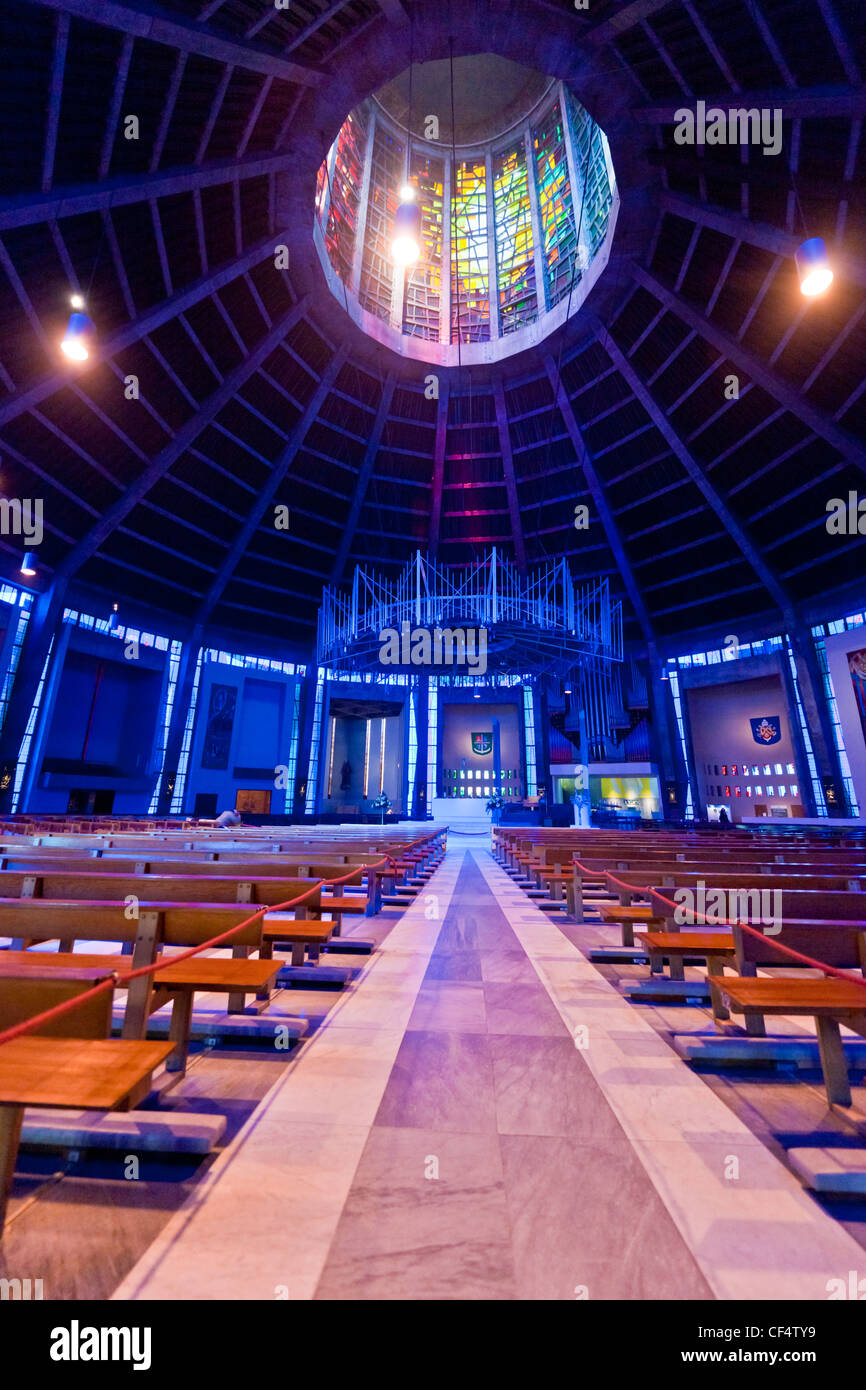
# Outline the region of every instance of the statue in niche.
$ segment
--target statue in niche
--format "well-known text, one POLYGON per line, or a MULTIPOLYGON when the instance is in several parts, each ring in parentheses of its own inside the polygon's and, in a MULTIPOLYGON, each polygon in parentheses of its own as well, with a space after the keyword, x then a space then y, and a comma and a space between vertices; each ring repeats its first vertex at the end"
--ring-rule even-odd
POLYGON ((341 769, 341 791, 346 791, 351 787, 352 773, 352 768, 350 763, 347 758, 344 762, 341 769))

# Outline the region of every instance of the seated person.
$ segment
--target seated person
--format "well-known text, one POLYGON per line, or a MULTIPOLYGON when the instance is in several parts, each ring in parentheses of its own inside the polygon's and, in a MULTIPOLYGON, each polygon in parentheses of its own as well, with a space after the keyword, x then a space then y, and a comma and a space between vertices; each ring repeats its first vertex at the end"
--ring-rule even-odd
POLYGON ((242 825, 242 816, 235 810, 227 809, 216 818, 207 818, 197 819, 189 816, 184 822, 184 828, 198 827, 227 829, 242 825))

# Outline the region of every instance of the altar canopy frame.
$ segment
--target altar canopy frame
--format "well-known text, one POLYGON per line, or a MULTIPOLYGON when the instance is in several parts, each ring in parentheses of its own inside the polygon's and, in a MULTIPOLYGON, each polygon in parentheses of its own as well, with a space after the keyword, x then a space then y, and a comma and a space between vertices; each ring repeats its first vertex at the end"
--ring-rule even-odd
MULTIPOLYGON (((562 559, 523 574, 494 547, 475 563, 459 568, 446 567, 418 551, 396 578, 356 565, 350 590, 326 587, 318 620, 318 663, 339 672, 381 671, 380 651, 385 633, 424 630, 472 628, 485 630, 488 670, 492 674, 531 670, 539 676, 565 680, 580 670, 606 674, 623 661, 622 604, 612 598, 606 577, 578 585, 562 559)), ((446 674, 439 666, 430 666, 429 674, 446 674)))

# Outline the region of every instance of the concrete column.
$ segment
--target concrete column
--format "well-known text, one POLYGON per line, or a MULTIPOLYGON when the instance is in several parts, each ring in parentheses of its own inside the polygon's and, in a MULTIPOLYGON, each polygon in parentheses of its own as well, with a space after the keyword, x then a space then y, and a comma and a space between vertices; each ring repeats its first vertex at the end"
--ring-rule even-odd
MULTIPOLYGON (((317 665, 313 662, 308 666, 299 695, 302 701, 294 799, 293 815, 302 817, 305 813, 305 804, 312 736, 318 671, 317 665)), ((318 799, 314 811, 318 807, 318 799)))
POLYGON ((546 794, 549 789, 552 797, 552 788, 550 784, 548 703, 546 691, 536 686, 533 691, 535 734, 536 772, 537 786, 531 794, 535 794, 539 788, 544 788, 546 794))
POLYGON ((491 340, 496 340, 501 336, 496 251, 495 222, 495 204, 494 200, 492 156, 488 148, 485 161, 485 182, 488 270, 490 333, 491 340))
POLYGON ((60 630, 68 581, 61 577, 35 599, 27 629, 4 723, 0 736, 0 810, 7 811, 11 808, 14 785, 15 766, 53 634, 60 630))
MULTIPOLYGON (((662 785, 660 789, 663 819, 676 819, 685 814, 687 796, 688 770, 681 750, 670 682, 662 679, 662 663, 654 644, 649 644, 648 651, 650 668, 648 686, 653 738, 662 785), (667 801, 667 784, 670 780, 675 783, 679 815, 673 816, 667 801)), ((697 784, 692 780, 694 795, 697 796, 697 784)), ((684 701, 682 686, 679 693, 684 701)), ((699 810, 695 804, 695 815, 699 810)))
POLYGON ((410 815, 416 820, 426 819, 431 810, 427 805, 426 787, 427 769, 428 703, 429 675, 420 675, 418 679, 416 693, 416 719, 417 751, 414 786, 409 789, 410 800, 410 815))
POLYGON ((70 625, 61 623, 54 634, 54 644, 42 692, 38 718, 33 729, 28 751, 27 764, 22 781, 18 807, 19 811, 40 809, 40 799, 38 777, 45 751, 46 739, 56 711, 61 677, 70 643, 70 637, 74 630, 70 625))
POLYGON ((203 633, 201 626, 196 626, 188 639, 183 642, 179 663, 176 687, 166 744, 166 750, 157 803, 157 816, 169 816, 177 777, 187 717, 190 705, 199 649, 202 645, 203 633))
POLYGON ((525 132, 525 150, 527 165, 527 176, 533 232, 533 248, 537 302, 537 313, 540 318, 546 311, 547 307, 544 251, 541 239, 542 231, 536 173, 535 156, 530 131, 525 132))
POLYGON ((824 692, 824 685, 811 633, 798 623, 788 632, 795 661, 802 705, 811 740, 818 777, 830 780, 835 790, 835 800, 826 798, 829 817, 846 817, 852 814, 845 792, 843 777, 828 704, 824 692))
POLYGON ((441 344, 450 344, 451 340, 452 214, 452 169, 450 155, 444 156, 442 242, 441 274, 440 285, 440 331, 439 340, 441 344))

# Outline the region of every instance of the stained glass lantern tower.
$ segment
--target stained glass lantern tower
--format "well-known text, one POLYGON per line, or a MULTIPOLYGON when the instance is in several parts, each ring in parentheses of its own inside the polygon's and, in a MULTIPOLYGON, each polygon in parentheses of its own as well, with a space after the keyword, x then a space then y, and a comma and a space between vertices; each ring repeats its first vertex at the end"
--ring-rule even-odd
POLYGON ((413 217, 421 254, 407 268, 391 255, 398 221, 407 214, 399 196, 406 171, 407 131, 374 96, 348 115, 319 173, 314 234, 319 255, 332 292, 365 332, 407 356, 447 365, 498 360, 537 343, 579 309, 607 264, 620 204, 606 134, 563 83, 551 80, 533 109, 499 136, 471 146, 424 140, 413 131, 407 177, 417 199, 413 217))

